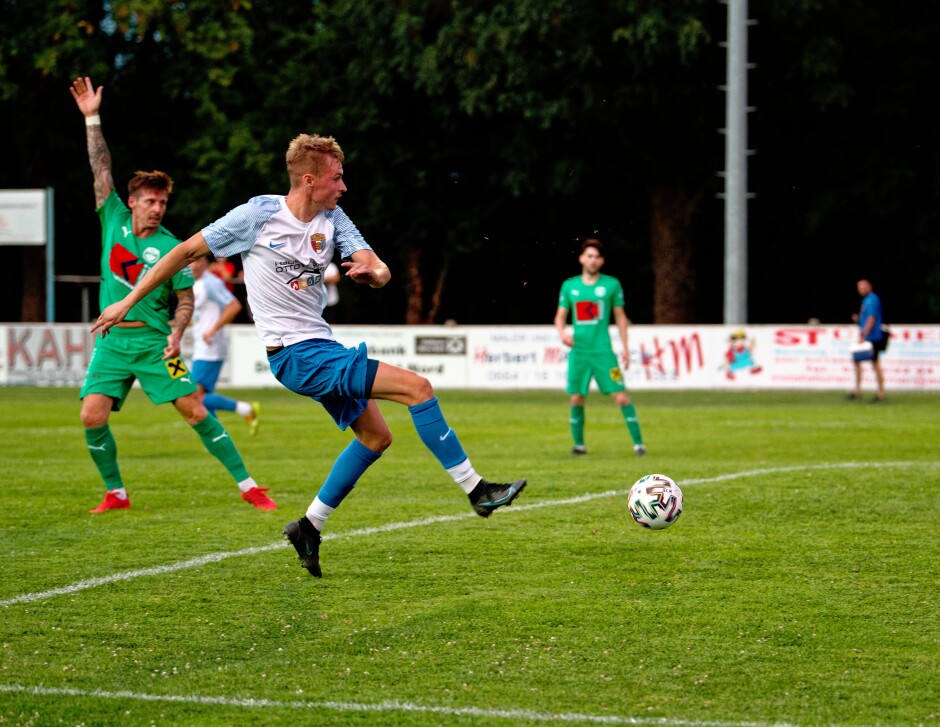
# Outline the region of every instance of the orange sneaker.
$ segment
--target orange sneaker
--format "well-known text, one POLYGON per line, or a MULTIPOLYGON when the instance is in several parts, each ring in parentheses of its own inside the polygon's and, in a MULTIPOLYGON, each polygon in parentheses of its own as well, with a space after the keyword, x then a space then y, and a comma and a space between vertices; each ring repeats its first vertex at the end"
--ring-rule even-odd
POLYGON ((129 498, 122 499, 108 490, 101 504, 96 508, 89 510, 90 513, 95 514, 101 513, 109 510, 130 509, 130 503, 129 498))
POLYGON ((275 502, 265 494, 269 488, 253 487, 241 494, 242 499, 251 504, 256 508, 266 510, 276 510, 277 506, 275 502))

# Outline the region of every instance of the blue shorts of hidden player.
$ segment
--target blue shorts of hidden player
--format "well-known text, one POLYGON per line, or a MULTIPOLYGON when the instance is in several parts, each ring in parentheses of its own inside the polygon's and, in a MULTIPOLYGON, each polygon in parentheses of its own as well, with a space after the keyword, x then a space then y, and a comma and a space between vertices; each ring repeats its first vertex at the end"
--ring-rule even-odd
POLYGON ((267 355, 272 373, 285 387, 298 394, 308 396, 322 405, 332 417, 340 429, 344 430, 359 417, 368 405, 379 362, 368 358, 366 344, 361 342, 357 348, 346 348, 336 341, 324 339, 310 339, 290 345, 267 355))

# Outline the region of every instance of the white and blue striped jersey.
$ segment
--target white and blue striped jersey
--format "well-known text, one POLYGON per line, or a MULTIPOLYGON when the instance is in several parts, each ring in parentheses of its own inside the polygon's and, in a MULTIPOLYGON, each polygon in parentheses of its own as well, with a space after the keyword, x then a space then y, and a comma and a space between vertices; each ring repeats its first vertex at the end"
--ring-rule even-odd
POLYGON ((204 335, 215 325, 224 309, 236 298, 227 288, 224 282, 207 269, 193 285, 194 298, 193 325, 194 341, 193 360, 225 361, 228 351, 228 334, 224 328, 216 333, 208 344, 204 339, 204 335))
POLYGON ((252 198, 204 228, 202 233, 211 251, 217 256, 229 257, 240 253, 243 265, 248 301, 259 337, 266 346, 284 346, 314 338, 335 340, 331 329, 321 316, 327 300, 323 277, 336 249, 343 259, 360 250, 372 250, 354 224, 340 207, 319 212, 310 222, 301 222, 289 211, 284 195, 265 195, 252 198))

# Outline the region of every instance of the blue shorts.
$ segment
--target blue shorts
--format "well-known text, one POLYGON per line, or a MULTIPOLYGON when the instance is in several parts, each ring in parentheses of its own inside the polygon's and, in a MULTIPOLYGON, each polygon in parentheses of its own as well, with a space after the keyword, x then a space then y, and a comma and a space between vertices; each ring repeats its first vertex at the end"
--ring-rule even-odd
POLYGON ((324 339, 310 339, 288 346, 268 356, 269 365, 273 374, 285 387, 298 394, 307 396, 320 403, 332 417, 340 429, 344 430, 359 418, 368 405, 379 362, 368 358, 366 344, 361 342, 357 348, 346 348, 335 341, 324 339))
POLYGON ((206 393, 213 393, 224 362, 222 361, 198 360, 193 360, 191 371, 194 381, 204 389, 206 393))

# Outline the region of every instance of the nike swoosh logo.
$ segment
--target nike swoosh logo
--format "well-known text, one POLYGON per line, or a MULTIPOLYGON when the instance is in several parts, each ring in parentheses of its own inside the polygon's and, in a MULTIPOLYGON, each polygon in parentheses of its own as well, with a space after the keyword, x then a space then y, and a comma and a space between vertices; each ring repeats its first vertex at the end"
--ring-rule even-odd
POLYGON ((449 435, 453 433, 453 430, 449 428, 447 432, 439 437, 440 441, 444 441, 449 435))
POLYGON ((87 446, 89 450, 100 451, 106 451, 106 445, 95 446, 93 445, 87 445, 87 446))
POLYGON ((274 249, 278 248, 287 244, 286 242, 276 244, 272 242, 268 244, 270 249, 274 249))

